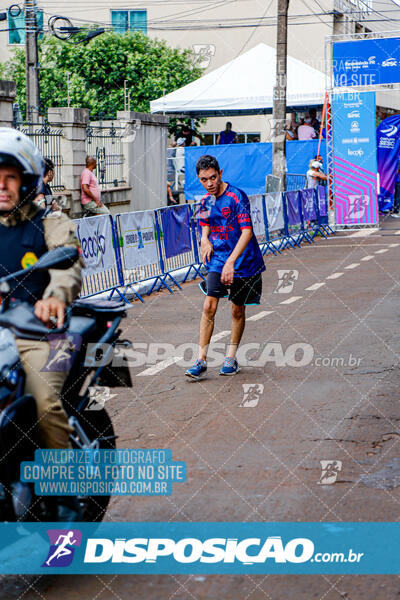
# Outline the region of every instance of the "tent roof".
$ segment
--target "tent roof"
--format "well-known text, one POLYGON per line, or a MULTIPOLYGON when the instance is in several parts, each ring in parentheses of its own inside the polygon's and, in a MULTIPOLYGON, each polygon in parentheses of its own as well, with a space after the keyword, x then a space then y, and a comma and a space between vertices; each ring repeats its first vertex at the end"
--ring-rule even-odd
MULTIPOLYGON (((180 113, 192 115, 250 114, 271 112, 273 104, 273 88, 275 84, 276 62, 276 50, 268 45, 261 43, 228 63, 171 93, 150 103, 151 112, 180 113)), ((324 103, 325 75, 312 67, 288 55, 287 70, 288 74, 287 97, 287 107, 295 107, 316 106, 324 103)))

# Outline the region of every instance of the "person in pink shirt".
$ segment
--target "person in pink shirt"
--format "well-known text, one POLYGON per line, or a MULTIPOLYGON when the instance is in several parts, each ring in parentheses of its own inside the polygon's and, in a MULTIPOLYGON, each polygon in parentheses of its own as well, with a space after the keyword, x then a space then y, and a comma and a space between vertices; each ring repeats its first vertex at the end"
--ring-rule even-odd
POLYGON ((93 172, 97 165, 96 160, 93 156, 86 156, 86 168, 82 171, 81 178, 81 202, 85 211, 86 211, 94 215, 106 214, 110 214, 109 210, 101 201, 101 190, 96 177, 93 172))
POLYGON ((311 117, 307 114, 304 120, 304 124, 300 125, 297 130, 298 140, 311 140, 315 138, 316 138, 316 133, 311 123, 312 121, 311 117))

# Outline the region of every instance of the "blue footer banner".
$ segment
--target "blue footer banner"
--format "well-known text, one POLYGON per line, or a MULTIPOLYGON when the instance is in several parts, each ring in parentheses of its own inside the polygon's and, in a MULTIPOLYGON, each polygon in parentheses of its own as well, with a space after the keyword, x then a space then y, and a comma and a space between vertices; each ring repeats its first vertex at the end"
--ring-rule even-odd
POLYGON ((400 523, 287 523, 167 522, 105 523, 42 523, 21 522, 0 524, 0 574, 231 574, 400 574, 400 523))

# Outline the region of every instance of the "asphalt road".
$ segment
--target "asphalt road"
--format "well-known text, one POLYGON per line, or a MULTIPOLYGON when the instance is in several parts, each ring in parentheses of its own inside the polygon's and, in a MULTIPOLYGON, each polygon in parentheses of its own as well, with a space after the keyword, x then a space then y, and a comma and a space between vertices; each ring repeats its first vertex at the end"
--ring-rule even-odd
MULTIPOLYGON (((381 229, 367 236, 340 234, 266 260, 267 270, 263 279, 264 291, 261 306, 248 308, 243 344, 249 344, 240 374, 229 379, 218 376, 219 365, 210 367, 207 379, 197 383, 188 382, 184 376, 185 366, 174 361, 183 351, 182 344, 196 344, 203 297, 196 282, 185 283, 183 290, 172 295, 165 291, 146 298, 145 305, 136 302, 126 322, 124 336, 143 348, 135 357, 154 357, 156 344, 165 343, 163 361, 155 367, 148 358, 132 368, 133 390, 122 390, 106 404, 117 432, 119 448, 171 448, 174 458, 187 463, 187 482, 175 484, 171 497, 113 497, 105 520, 120 521, 398 521, 400 514, 400 405, 399 400, 400 304, 399 291, 400 223, 388 217, 381 229), (320 460, 334 462, 334 483, 325 484, 320 460), (276 293, 279 282, 278 270, 287 270, 297 281, 276 293)), ((399 576, 202 576, 131 576, 98 576, 4 577, 1 597, 52 600, 105 600, 142 598, 146 600, 231 600, 390 599, 400 597, 399 576)), ((214 328, 221 344, 226 343, 230 322, 230 303, 221 301, 214 328)))

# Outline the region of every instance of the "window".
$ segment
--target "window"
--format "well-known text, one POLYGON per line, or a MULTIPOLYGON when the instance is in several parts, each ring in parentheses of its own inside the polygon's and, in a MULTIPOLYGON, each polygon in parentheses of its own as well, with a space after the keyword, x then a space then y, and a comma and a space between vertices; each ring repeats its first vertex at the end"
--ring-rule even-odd
MULTIPOLYGON (((25 44, 25 15, 22 9, 17 16, 13 16, 12 13, 8 12, 9 44, 25 44)), ((38 10, 36 15, 39 31, 43 32, 43 11, 38 10)), ((42 37, 44 33, 40 33, 38 37, 42 37)))
MULTIPOLYGON (((238 143, 246 143, 259 142, 261 138, 260 132, 254 133, 255 132, 249 133, 238 133, 238 143)), ((217 141, 218 133, 212 133, 206 132, 208 133, 201 133, 202 136, 206 145, 216 145, 217 141)))
POLYGON ((147 10, 111 10, 111 21, 115 32, 122 34, 128 31, 142 31, 143 33, 147 33, 147 10))

